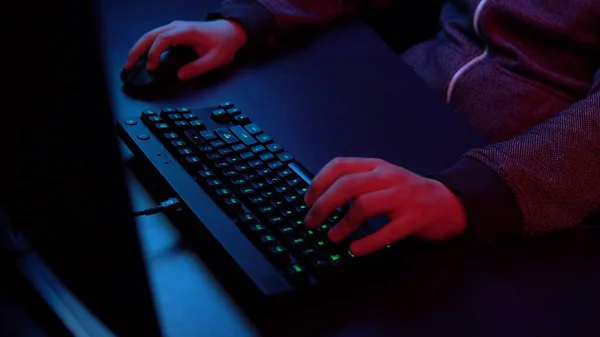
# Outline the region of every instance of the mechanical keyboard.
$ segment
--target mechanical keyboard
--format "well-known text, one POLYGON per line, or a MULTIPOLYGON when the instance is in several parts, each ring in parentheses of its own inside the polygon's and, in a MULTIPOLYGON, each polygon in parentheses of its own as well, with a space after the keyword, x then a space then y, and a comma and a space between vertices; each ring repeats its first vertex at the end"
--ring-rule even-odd
MULTIPOLYGON (((225 250, 231 263, 226 268, 239 268, 262 295, 273 296, 312 286, 331 279, 347 271, 360 260, 368 259, 354 257, 345 242, 335 244, 327 239, 326 232, 341 219, 347 207, 341 207, 316 229, 308 231, 302 223, 309 207, 302 200, 311 182, 312 174, 289 152, 239 108, 229 101, 217 106, 197 109, 182 108, 146 109, 138 116, 120 121, 118 125, 119 135, 134 154, 145 159, 181 200, 209 231, 212 240, 225 250)), ((355 240, 367 234, 365 230, 359 230, 348 240, 355 240)))

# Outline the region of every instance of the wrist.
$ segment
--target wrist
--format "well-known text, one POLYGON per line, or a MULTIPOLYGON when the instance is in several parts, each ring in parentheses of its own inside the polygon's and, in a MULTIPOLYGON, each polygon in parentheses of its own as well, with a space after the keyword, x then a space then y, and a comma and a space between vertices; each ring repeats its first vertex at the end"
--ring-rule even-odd
POLYGON ((438 241, 448 240, 459 236, 465 232, 467 228, 467 218, 461 201, 449 188, 439 181, 431 180, 433 186, 431 192, 437 206, 435 211, 436 215, 431 218, 432 221, 422 231, 419 236, 427 240, 438 241))
POLYGON ((247 33, 239 22, 229 19, 223 19, 224 22, 226 22, 231 25, 232 29, 233 29, 234 35, 233 35, 240 48, 244 47, 247 43, 248 41, 248 37, 247 33))

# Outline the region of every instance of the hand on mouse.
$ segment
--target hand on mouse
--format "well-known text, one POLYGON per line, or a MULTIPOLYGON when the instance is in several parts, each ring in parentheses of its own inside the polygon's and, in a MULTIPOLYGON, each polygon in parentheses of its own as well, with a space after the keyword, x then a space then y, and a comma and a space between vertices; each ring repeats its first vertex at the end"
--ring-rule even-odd
POLYGON ((171 46, 184 45, 193 47, 199 58, 181 68, 178 72, 179 79, 186 80, 196 77, 216 68, 229 64, 234 58, 236 54, 247 42, 247 35, 241 26, 235 22, 226 20, 217 20, 205 22, 175 21, 169 24, 155 29, 143 35, 134 45, 129 53, 124 69, 128 70, 132 68, 143 54, 148 51, 148 57, 147 66, 148 70, 154 70, 158 65, 161 54, 171 46))
POLYGON ((350 201, 353 201, 346 215, 328 233, 329 238, 335 242, 341 241, 357 229, 362 223, 375 216, 386 215, 391 221, 375 233, 351 243, 350 250, 357 256, 368 254, 381 249, 400 239, 413 235, 431 241, 446 240, 457 236, 465 231, 466 221, 460 201, 448 188, 438 181, 426 178, 380 159, 354 158, 336 158, 327 164, 314 178, 310 187, 305 196, 305 202, 312 206, 305 220, 305 225, 311 229, 321 224, 338 208, 350 201))

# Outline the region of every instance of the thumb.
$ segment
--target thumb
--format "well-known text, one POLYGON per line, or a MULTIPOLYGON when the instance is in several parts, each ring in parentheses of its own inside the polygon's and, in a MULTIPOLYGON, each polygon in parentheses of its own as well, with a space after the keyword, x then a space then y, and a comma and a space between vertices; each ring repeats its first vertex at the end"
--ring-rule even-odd
POLYGON ((212 49, 211 51, 197 59, 187 64, 180 68, 178 72, 178 78, 181 80, 189 80, 196 77, 201 75, 215 68, 219 65, 218 53, 212 49))

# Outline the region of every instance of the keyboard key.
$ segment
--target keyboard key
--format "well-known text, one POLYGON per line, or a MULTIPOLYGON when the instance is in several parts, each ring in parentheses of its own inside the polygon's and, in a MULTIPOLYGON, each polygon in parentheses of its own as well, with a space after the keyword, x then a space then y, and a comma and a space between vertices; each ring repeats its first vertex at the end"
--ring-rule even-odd
POLYGON ((297 195, 287 194, 289 195, 285 195, 284 198, 288 203, 293 203, 298 201, 299 197, 297 195))
POLYGON ((282 178, 284 178, 290 176, 292 173, 293 172, 289 169, 285 168, 278 171, 277 172, 278 176, 282 178))
POLYGON ((279 144, 275 143, 271 143, 266 146, 268 150, 274 153, 275 153, 279 152, 283 150, 281 146, 279 144))
POLYGON ((211 179, 207 179, 207 184, 212 187, 222 186, 223 185, 222 181, 216 178, 209 178, 211 179))
POLYGON ((293 156, 287 152, 283 152, 283 153, 276 154, 278 158, 281 162, 286 163, 290 162, 294 160, 293 156))
POLYGON ((230 180, 233 185, 243 185, 247 184, 247 181, 245 179, 239 178, 234 178, 230 180))
POLYGON ((253 214, 249 213, 245 213, 238 216, 238 222, 245 223, 245 224, 257 222, 257 219, 253 214))
POLYGON ((251 151, 257 154, 262 152, 266 151, 266 148, 261 144, 254 146, 251 149, 251 151))
POLYGON ((248 180, 249 181, 258 179, 261 177, 258 174, 254 173, 246 173, 244 174, 243 175, 244 179, 248 180))
POLYGON ((179 139, 175 140, 172 140, 171 142, 171 146, 176 147, 181 147, 186 146, 186 144, 183 140, 179 139))
POLYGON ((232 177, 238 175, 238 172, 234 169, 226 169, 222 171, 223 175, 227 177, 232 177))
POLYGON ((275 212, 275 208, 271 205, 266 204, 258 207, 259 212, 265 214, 273 213, 275 212))
POLYGON ((199 130, 206 130, 206 126, 202 121, 198 120, 190 120, 189 123, 190 127, 199 130))
POLYGON ((175 128, 179 130, 184 130, 189 128, 190 127, 189 123, 185 120, 178 120, 174 122, 174 124, 175 128))
POLYGON ((244 152, 240 154, 240 158, 246 160, 251 158, 255 156, 254 153, 250 152, 244 152))
POLYGON ((159 122, 163 121, 161 117, 159 116, 149 116, 148 119, 148 121, 153 122, 159 122))
POLYGON ((276 244, 269 247, 269 254, 268 252, 267 257, 276 267, 280 268, 286 265, 290 262, 290 255, 288 251, 280 244, 276 244))
POLYGON ((215 175, 212 171, 206 170, 200 170, 202 171, 198 171, 198 175, 203 178, 214 178, 215 176, 215 175))
POLYGON ((194 120, 198 120, 198 116, 193 113, 189 112, 184 112, 180 110, 181 114, 182 112, 182 117, 189 122, 190 121, 194 120))
POLYGON ((254 183, 253 181, 251 185, 256 189, 259 190, 264 190, 267 186, 266 182, 262 181, 255 181, 254 183))
POLYGON ((308 274, 305 268, 299 264, 293 264, 286 269, 284 275, 288 281, 295 286, 299 286, 307 284, 309 280, 308 274))
POLYGON ((197 165, 201 164, 201 162, 200 158, 194 155, 189 155, 191 156, 186 156, 185 159, 186 165, 189 170, 194 170, 197 166, 197 165))
POLYGON ((231 191, 227 188, 223 187, 219 188, 218 187, 215 191, 217 195, 223 197, 227 197, 232 196, 232 195, 231 191))
POLYGON ((206 158, 208 158, 208 159, 213 161, 219 159, 220 159, 223 157, 217 153, 208 153, 207 155, 206 153, 206 158))
POLYGON ((253 223, 255 224, 251 224, 247 225, 247 230, 251 233, 255 235, 264 235, 268 233, 268 231, 266 227, 261 224, 257 223, 253 223))
POLYGON ((256 136, 256 138, 259 142, 264 144, 268 143, 272 141, 272 138, 267 134, 263 133, 256 136))
POLYGON ((279 177, 268 177, 266 180, 269 185, 273 185, 282 183, 282 179, 279 177))
POLYGON ((226 158, 227 162, 234 165, 242 162, 242 161, 239 157, 235 156, 230 156, 226 158))
POLYGON ((291 187, 293 187, 303 182, 303 181, 298 178, 291 178, 293 179, 289 179, 285 182, 291 187))
POLYGON ((168 132, 163 135, 163 136, 165 139, 170 140, 176 139, 178 138, 178 134, 174 132, 168 132))
POLYGON ((247 146, 251 146, 257 143, 257 140, 251 135, 241 126, 238 125, 230 128, 231 132, 247 146))
POLYGON ((232 145, 232 150, 238 152, 243 151, 247 148, 244 144, 240 143, 232 145))
POLYGON ((283 166, 283 163, 279 161, 273 161, 268 163, 269 168, 271 168, 273 170, 277 169, 283 166))
POLYGON ((193 144, 198 145, 206 144, 206 139, 199 134, 198 131, 194 130, 187 130, 185 131, 184 132, 184 138, 193 144))
POLYGON ((265 152, 259 156, 260 159, 264 161, 269 161, 275 158, 275 157, 272 153, 268 152, 265 152))
POLYGON ((211 152, 215 150, 212 146, 208 145, 201 145, 203 146, 199 146, 198 148, 200 152, 205 153, 211 152))
POLYGON ((250 123, 252 124, 249 124, 244 127, 251 135, 255 135, 260 133, 263 131, 254 123, 250 123))
POLYGON ((220 128, 215 130, 215 132, 225 143, 230 144, 238 143, 239 141, 228 129, 224 128, 220 128))
POLYGON ((217 148, 226 146, 226 143, 224 141, 220 140, 215 140, 210 143, 213 147, 217 148))
POLYGON ((257 170, 257 173, 262 176, 267 176, 271 174, 272 172, 272 170, 268 168, 261 168, 257 170))
POLYGON ((260 160, 250 160, 248 163, 249 166, 253 168, 255 168, 260 166, 264 163, 260 160))
POLYGON ((242 111, 239 109, 234 107, 232 108, 226 108, 226 111, 231 117, 242 114, 242 111))
POLYGON ((240 213, 243 211, 243 207, 240 200, 234 197, 227 197, 224 202, 226 211, 229 215, 235 215, 240 213))
POLYGON ((217 137, 213 131, 209 130, 204 130, 199 132, 200 136, 204 138, 206 141, 210 141, 217 140, 217 137))
POLYGON ((252 188, 250 187, 243 187, 239 189, 242 195, 247 197, 248 196, 253 194, 257 192, 252 188))
POLYGON ((158 112, 154 111, 156 110, 148 109, 147 109, 142 111, 141 119, 144 120, 148 118, 149 117, 154 116, 158 116, 158 112))
POLYGON ((190 148, 184 147, 186 148, 182 148, 178 149, 178 153, 181 155, 192 155, 193 153, 193 152, 190 148))
POLYGON ((276 242, 277 241, 275 237, 271 234, 260 235, 260 242, 264 244, 271 244, 276 242))
POLYGON ((218 107, 222 109, 229 109, 234 107, 234 104, 230 101, 227 101, 220 103, 218 107))
POLYGON ((169 114, 179 112, 176 109, 172 108, 165 108, 161 109, 161 115, 164 114, 169 114))
POLYGON ((219 160, 214 162, 214 166, 219 169, 225 169, 231 166, 230 165, 228 162, 221 160, 219 160))
POLYGON ((220 155, 225 156, 233 154, 235 152, 230 148, 221 148, 219 149, 218 150, 219 154, 222 154, 220 155))
POLYGON ((245 164, 241 164, 239 165, 235 165, 234 168, 239 172, 243 172, 250 169, 251 168, 247 165, 245 164))
POLYGON ((251 122, 248 116, 244 114, 240 114, 238 115, 234 116, 233 121, 234 124, 239 125, 245 125, 251 122))
POLYGON ((154 128, 160 131, 167 131, 169 129, 169 125, 167 123, 162 122, 154 124, 154 128))
POLYGON ((222 124, 229 122, 229 119, 231 117, 227 114, 226 110, 221 108, 222 109, 219 109, 213 110, 210 116, 215 122, 222 124))
POLYGON ((251 203, 256 205, 262 203, 263 203, 267 201, 261 196, 254 196, 256 197, 251 197, 250 200, 251 203))

